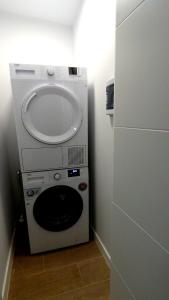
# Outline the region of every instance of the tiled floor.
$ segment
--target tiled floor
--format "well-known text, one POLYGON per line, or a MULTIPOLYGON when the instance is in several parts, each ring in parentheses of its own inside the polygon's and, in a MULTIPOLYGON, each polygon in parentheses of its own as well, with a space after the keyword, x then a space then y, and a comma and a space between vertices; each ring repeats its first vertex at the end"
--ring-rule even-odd
POLYGON ((19 251, 17 249, 14 260, 10 291, 8 300, 86 300, 109 300, 109 270, 103 258, 94 241, 91 241, 90 243, 78 246, 41 255, 37 255, 31 256, 24 254, 23 247, 19 251))

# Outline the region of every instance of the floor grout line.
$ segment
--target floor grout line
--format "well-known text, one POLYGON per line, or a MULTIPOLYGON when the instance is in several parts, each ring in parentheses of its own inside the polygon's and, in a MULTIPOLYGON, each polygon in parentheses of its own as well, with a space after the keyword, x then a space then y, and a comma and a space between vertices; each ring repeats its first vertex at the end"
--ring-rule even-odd
MULTIPOLYGON (((110 277, 109 279, 103 280, 96 282, 91 283, 81 287, 68 290, 68 291, 61 293, 55 295, 55 297, 61 296, 72 293, 73 292, 79 291, 83 289, 85 289, 89 287, 91 287, 100 283, 101 284, 106 282, 110 282, 110 277)), ((51 299, 51 300, 53 299, 53 295, 51 299)), ((47 299, 50 300, 50 299, 51 298, 47 299)))
POLYGON ((84 283, 84 281, 83 276, 80 270, 80 268, 78 264, 77 263, 77 267, 80 277, 84 283))
POLYGON ((47 272, 51 272, 55 270, 55 271, 59 270, 58 271, 66 268, 69 267, 76 265, 78 266, 84 262, 84 263, 101 258, 105 258, 101 255, 98 256, 92 257, 91 258, 87 258, 78 262, 74 262, 64 265, 56 267, 54 266, 50 267, 46 267, 45 264, 44 258, 42 258, 42 270, 40 271, 33 272, 29 275, 26 275, 26 271, 25 271, 23 266, 19 266, 20 268, 20 270, 15 272, 16 275, 16 272, 21 273, 25 279, 27 279, 33 276, 34 277, 47 272))
POLYGON ((83 277, 83 276, 80 270, 80 266, 79 265, 84 262, 85 263, 89 261, 90 261, 102 258, 104 261, 104 257, 101 255, 99 256, 94 257, 92 258, 88 258, 84 260, 82 260, 78 262, 71 263, 63 266, 58 267, 58 268, 53 267, 46 269, 45 267, 45 271, 60 270, 68 267, 75 266, 77 267, 79 274, 82 280, 84 280, 83 277))
MULTIPOLYGON (((75 261, 71 263, 71 262, 67 264, 60 266, 57 267, 56 270, 59 270, 63 268, 78 264, 82 264, 81 263, 96 259, 103 258, 104 258, 102 254, 99 255, 94 257, 88 258, 83 259, 79 261, 75 261)), ((44 260, 44 271, 49 271, 55 269, 55 268, 54 266, 50 267, 46 267, 45 264, 45 258, 44 260)))
MULTIPOLYGON (((77 266, 80 276, 83 281, 85 285, 83 286, 86 287, 89 285, 90 285, 89 283, 85 284, 85 282, 83 275, 80 269, 80 267, 77 263, 77 266)), ((110 276, 109 279, 99 280, 93 281, 91 284, 96 284, 98 284, 100 282, 105 281, 110 279, 110 276)), ((101 257, 104 259, 104 258, 102 255, 101 257)))

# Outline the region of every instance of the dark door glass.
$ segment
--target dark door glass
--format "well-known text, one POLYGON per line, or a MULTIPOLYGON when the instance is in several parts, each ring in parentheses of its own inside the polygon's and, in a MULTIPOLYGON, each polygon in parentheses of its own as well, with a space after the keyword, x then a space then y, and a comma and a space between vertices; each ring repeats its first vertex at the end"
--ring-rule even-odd
POLYGON ((80 195, 77 191, 70 187, 66 186, 57 186, 49 188, 40 194, 35 203, 33 209, 33 214, 36 221, 41 227, 49 231, 57 232, 65 230, 69 228, 75 224, 79 219, 82 213, 83 207, 83 201, 80 195))

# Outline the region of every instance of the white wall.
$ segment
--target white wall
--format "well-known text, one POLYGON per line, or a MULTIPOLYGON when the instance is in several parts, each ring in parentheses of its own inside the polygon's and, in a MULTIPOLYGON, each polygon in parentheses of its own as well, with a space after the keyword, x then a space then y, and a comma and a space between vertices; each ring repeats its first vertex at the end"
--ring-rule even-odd
POLYGON ((90 167, 91 189, 92 215, 94 229, 109 253, 111 241, 110 243, 111 212, 113 172, 113 120, 105 114, 105 103, 106 99, 105 90, 106 82, 110 77, 114 75, 114 61, 115 15, 115 0, 86 0, 83 6, 78 20, 74 28, 74 46, 75 60, 77 64, 85 66, 88 68, 89 85, 89 147, 90 167))
POLYGON ((10 85, 9 70, 8 66, 9 62, 21 63, 66 65, 72 63, 73 51, 72 30, 68 27, 48 22, 44 22, 32 19, 24 18, 13 15, 0 13, 0 154, 0 234, 0 292, 2 288, 8 253, 12 234, 13 216, 12 217, 14 199, 10 196, 9 177, 9 159, 7 156, 7 149, 12 155, 12 160, 11 173, 13 174, 12 181, 16 187, 16 171, 18 167, 18 156, 16 148, 15 135, 15 131, 13 125, 13 121, 11 113, 11 90, 10 85))

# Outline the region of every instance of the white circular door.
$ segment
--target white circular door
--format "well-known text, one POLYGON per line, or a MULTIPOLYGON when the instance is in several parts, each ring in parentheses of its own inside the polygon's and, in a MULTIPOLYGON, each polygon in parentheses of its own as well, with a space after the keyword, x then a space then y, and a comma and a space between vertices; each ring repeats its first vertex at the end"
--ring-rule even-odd
POLYGON ((77 132, 80 127, 82 120, 82 112, 81 107, 75 95, 68 89, 58 85, 43 85, 33 90, 24 101, 22 107, 22 119, 24 126, 31 136, 40 141, 47 144, 58 144, 66 141, 72 138, 77 132))

